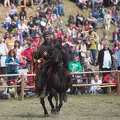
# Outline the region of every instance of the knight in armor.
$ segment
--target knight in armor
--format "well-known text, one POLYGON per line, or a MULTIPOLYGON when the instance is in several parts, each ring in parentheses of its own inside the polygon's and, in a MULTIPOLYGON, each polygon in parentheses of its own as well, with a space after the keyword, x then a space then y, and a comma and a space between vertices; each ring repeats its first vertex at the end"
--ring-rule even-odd
MULTIPOLYGON (((40 93, 40 97, 43 98, 46 96, 46 90, 45 86, 46 88, 47 76, 47 71, 51 65, 52 58, 51 57, 47 52, 50 48, 56 48, 60 50, 62 55, 64 67, 65 70, 68 71, 68 59, 67 55, 68 56, 65 50, 62 46, 60 42, 59 41, 55 39, 51 39, 50 33, 49 31, 45 31, 44 36, 43 34, 44 40, 44 41, 41 46, 36 50, 38 51, 34 54, 34 58, 37 59, 38 63, 42 64, 41 65, 40 71, 38 72, 37 73, 36 76, 40 76, 38 75, 37 74, 41 74, 40 78, 42 82, 41 86, 42 88, 42 93, 40 93)), ((66 101, 67 99, 66 92, 63 96, 63 100, 66 101)))

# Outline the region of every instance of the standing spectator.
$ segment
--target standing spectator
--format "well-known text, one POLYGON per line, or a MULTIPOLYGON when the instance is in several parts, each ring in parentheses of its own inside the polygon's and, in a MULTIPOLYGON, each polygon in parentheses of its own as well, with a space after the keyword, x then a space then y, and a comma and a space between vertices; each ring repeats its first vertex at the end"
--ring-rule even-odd
POLYGON ((15 36, 14 38, 13 33, 9 33, 9 37, 5 40, 5 42, 7 46, 8 50, 10 50, 14 48, 15 36))
POLYGON ((3 43, 1 36, 0 38, 0 74, 5 74, 6 72, 5 60, 8 53, 8 49, 5 43, 3 43))
POLYGON ((89 38, 91 41, 92 42, 90 47, 89 48, 89 49, 91 52, 93 60, 93 64, 95 64, 96 61, 97 49, 98 40, 95 36, 95 35, 93 31, 90 31, 89 34, 89 38))
POLYGON ((25 59, 27 60, 27 66, 28 70, 30 70, 30 66, 32 59, 32 55, 33 49, 32 48, 32 44, 29 40, 28 42, 27 45, 28 43, 28 48, 21 53, 22 56, 26 58, 25 59))
POLYGON ((95 94, 103 93, 103 91, 100 86, 101 85, 97 85, 95 86, 95 84, 102 84, 102 80, 99 79, 99 75, 95 75, 94 79, 91 81, 91 84, 94 85, 94 86, 91 86, 90 91, 91 92, 95 94))
POLYGON ((114 32, 113 33, 113 41, 111 42, 116 42, 114 41, 119 40, 120 42, 120 32, 119 28, 116 28, 114 32))
POLYGON ((118 45, 118 51, 117 49, 115 53, 116 59, 115 57, 117 64, 117 69, 120 70, 120 42, 118 45))
POLYGON ((79 56, 74 56, 74 61, 70 62, 69 65, 69 70, 72 72, 82 72, 82 67, 79 61, 79 56))
MULTIPOLYGON (((109 48, 109 46, 107 42, 106 44, 105 42, 104 47, 103 49, 99 51, 98 58, 98 63, 96 64, 99 64, 99 70, 106 71, 110 71, 112 67, 113 61, 112 56, 112 52, 109 48)), ((109 73, 103 73, 103 77, 107 74, 109 73)))
MULTIPOLYGON (((5 61, 5 63, 7 67, 7 74, 17 74, 18 73, 18 69, 19 63, 18 58, 17 58, 14 50, 10 50, 8 54, 8 56, 5 61)), ((15 81, 17 77, 18 76, 9 76, 8 79, 7 83, 9 86, 11 81, 15 81)))

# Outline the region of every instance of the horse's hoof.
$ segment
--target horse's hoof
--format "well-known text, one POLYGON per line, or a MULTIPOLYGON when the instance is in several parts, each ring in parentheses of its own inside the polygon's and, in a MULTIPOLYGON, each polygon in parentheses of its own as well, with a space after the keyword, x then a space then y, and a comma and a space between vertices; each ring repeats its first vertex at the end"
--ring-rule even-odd
POLYGON ((59 114, 59 110, 55 109, 54 109, 50 111, 52 112, 50 113, 55 114, 59 114))
POLYGON ((45 114, 44 117, 49 117, 49 114, 45 114))

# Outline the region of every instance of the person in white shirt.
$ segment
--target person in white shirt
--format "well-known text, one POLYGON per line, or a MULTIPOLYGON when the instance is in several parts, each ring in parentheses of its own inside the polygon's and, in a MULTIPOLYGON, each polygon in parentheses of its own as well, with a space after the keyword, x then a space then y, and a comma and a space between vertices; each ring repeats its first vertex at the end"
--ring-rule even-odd
POLYGON ((23 19, 22 21, 21 19, 20 24, 18 24, 18 28, 22 34, 24 39, 24 37, 26 37, 30 38, 30 36, 28 28, 26 24, 25 25, 23 19))
POLYGON ((1 36, 0 39, 0 74, 5 74, 6 69, 5 62, 6 56, 8 53, 8 49, 5 43, 3 43, 1 36))
POLYGON ((99 79, 99 75, 95 75, 94 79, 92 81, 91 79, 91 84, 94 85, 90 87, 90 92, 96 94, 97 94, 100 93, 98 94, 103 93, 103 89, 101 89, 100 84, 102 84, 102 80, 99 79), (95 86, 95 84, 96 84, 96 85, 95 86), (98 84, 100 85, 97 85, 98 84))

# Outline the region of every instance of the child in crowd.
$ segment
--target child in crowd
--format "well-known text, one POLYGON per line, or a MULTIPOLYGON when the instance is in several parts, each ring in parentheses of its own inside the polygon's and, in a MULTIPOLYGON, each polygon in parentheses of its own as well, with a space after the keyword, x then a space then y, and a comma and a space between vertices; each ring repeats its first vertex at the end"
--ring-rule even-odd
POLYGON ((25 6, 21 6, 20 13, 19 12, 20 18, 21 19, 25 21, 27 17, 27 13, 25 9, 27 7, 25 6))

